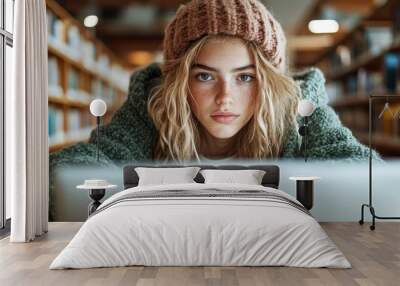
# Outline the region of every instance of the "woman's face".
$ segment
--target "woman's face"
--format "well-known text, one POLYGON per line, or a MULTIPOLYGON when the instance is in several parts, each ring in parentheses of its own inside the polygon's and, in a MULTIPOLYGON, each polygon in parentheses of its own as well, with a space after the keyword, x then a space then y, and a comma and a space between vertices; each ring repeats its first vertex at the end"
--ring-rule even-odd
POLYGON ((200 51, 191 69, 190 73, 189 86, 192 96, 189 96, 189 102, 192 111, 198 120, 209 134, 215 138, 224 139, 230 138, 236 135, 248 122, 254 114, 257 89, 254 62, 253 57, 243 41, 237 38, 230 38, 226 39, 212 39, 205 44, 200 51))

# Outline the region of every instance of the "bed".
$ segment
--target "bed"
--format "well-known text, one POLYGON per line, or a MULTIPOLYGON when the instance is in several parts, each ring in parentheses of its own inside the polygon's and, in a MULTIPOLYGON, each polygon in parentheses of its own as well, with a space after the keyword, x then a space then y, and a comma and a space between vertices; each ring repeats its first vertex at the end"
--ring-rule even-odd
MULTIPOLYGON (((94 214, 90 216, 72 240, 52 262, 50 269, 113 267, 134 265, 155 266, 273 266, 351 268, 350 263, 304 206, 293 197, 279 189, 279 167, 274 165, 232 166, 197 166, 203 170, 261 170, 265 171, 260 185, 250 184, 204 182, 203 175, 199 172, 192 183, 139 185, 138 167, 144 167, 137 165, 124 166, 124 191, 115 194, 103 202, 94 214)), ((171 166, 178 168, 182 166, 171 166)))

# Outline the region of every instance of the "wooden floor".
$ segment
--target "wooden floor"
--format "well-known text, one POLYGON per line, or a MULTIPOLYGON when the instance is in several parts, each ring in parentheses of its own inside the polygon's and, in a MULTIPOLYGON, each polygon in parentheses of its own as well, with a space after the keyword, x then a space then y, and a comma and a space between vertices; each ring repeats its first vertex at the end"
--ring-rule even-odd
POLYGON ((380 285, 385 286, 400 285, 400 222, 379 222, 375 231, 370 231, 367 225, 360 226, 356 223, 325 223, 321 224, 331 238, 344 253, 354 267, 348 270, 338 269, 313 269, 282 267, 132 267, 77 270, 48 270, 49 264, 68 242, 80 227, 82 223, 50 223, 48 234, 30 244, 10 244, 8 237, 0 241, 0 285, 4 286, 31 285, 66 285, 70 286, 81 285, 138 285, 142 286, 159 285, 175 286, 182 285, 253 285, 257 286, 266 285, 366 285, 380 285))

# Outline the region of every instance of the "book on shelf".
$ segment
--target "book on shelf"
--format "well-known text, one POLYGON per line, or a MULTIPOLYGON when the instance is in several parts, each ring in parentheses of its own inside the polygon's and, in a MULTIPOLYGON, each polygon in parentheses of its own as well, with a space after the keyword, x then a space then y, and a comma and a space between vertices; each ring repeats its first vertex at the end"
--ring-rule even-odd
POLYGON ((80 130, 81 125, 80 118, 80 111, 76 109, 72 109, 67 112, 68 123, 68 130, 69 134, 72 134, 78 130, 80 130))
POLYGON ((400 8, 398 5, 395 9, 394 14, 393 30, 393 34, 394 38, 400 37, 400 8))
POLYGON ((48 38, 54 40, 62 41, 63 36, 63 32, 64 26, 62 20, 54 14, 51 10, 47 9, 46 13, 47 19, 48 34, 48 38))
POLYGON ((47 8, 47 17, 48 35, 47 40, 48 38, 48 44, 53 47, 62 52, 65 53, 67 52, 67 47, 63 41, 64 35, 64 31, 65 27, 64 22, 51 11, 47 8))
POLYGON ((350 96, 368 96, 377 93, 381 93, 385 91, 384 84, 384 78, 381 72, 377 71, 368 71, 363 68, 359 68, 356 73, 351 75, 346 78, 345 84, 345 88, 343 94, 350 96))
POLYGON ((92 71, 96 71, 96 51, 94 43, 85 39, 85 38, 81 36, 78 26, 72 25, 68 27, 67 36, 67 55, 76 61, 81 61, 85 67, 92 71))
POLYGON ((351 53, 351 57, 354 59, 358 59, 359 58, 363 55, 369 52, 369 44, 367 39, 364 34, 365 32, 361 29, 362 30, 357 30, 352 34, 351 41, 350 49, 351 53))
POLYGON ((68 89, 78 90, 78 86, 79 82, 78 72, 75 69, 71 68, 68 71, 68 89))
POLYGON ((367 80, 366 87, 367 91, 365 91, 369 94, 379 93, 383 93, 385 89, 384 86, 384 77, 382 73, 382 72, 377 71, 371 72, 373 71, 367 73, 367 80))
MULTIPOLYGON (((67 140, 73 142, 87 140, 93 128, 91 125, 85 125, 85 122, 82 121, 81 111, 77 109, 72 109, 67 112, 68 123, 68 132, 66 136, 67 140)), ((89 114, 90 112, 88 111, 83 114, 89 114)))
POLYGON ((79 97, 78 91, 79 87, 79 80, 78 73, 75 69, 71 68, 69 68, 67 76, 68 76, 67 85, 67 96, 71 99, 78 99, 79 97))
POLYGON ((81 46, 80 50, 82 53, 82 58, 84 66, 90 70, 95 70, 96 68, 96 57, 95 59, 96 52, 95 45, 91 42, 87 40, 83 39, 81 39, 81 46))
POLYGON ((368 78, 368 74, 366 70, 362 68, 360 68, 357 72, 357 88, 356 95, 359 96, 363 96, 368 94, 367 84, 368 78))
POLYGON ((50 97, 62 97, 63 95, 63 91, 61 87, 62 86, 56 85, 50 85, 49 83, 48 88, 48 93, 50 97))
POLYGON ((385 81, 385 85, 387 92, 394 93, 398 92, 397 91, 397 84, 399 76, 399 54, 397 53, 386 53, 384 57, 384 67, 385 81))
POLYGON ((97 98, 101 98, 103 95, 103 84, 100 80, 96 79, 92 81, 91 89, 93 97, 97 98))
POLYGON ((90 134, 92 130, 92 128, 85 127, 87 128, 81 128, 76 130, 72 130, 68 132, 67 137, 68 141, 75 142, 82 141, 86 141, 90 136, 90 134))
POLYGON ((357 75, 352 74, 346 78, 345 84, 346 90, 346 95, 349 96, 356 96, 358 92, 358 88, 357 75))
POLYGON ((351 53, 349 47, 344 45, 341 45, 337 47, 336 51, 338 58, 340 66, 349 66, 352 62, 351 57, 351 53))
POLYGON ((59 68, 57 59, 54 57, 49 57, 48 60, 48 89, 49 95, 58 97, 62 96, 62 89, 60 85, 59 68))
POLYGON ((67 44, 66 42, 67 48, 67 52, 69 56, 70 57, 76 60, 80 60, 81 58, 81 48, 80 50, 81 44, 80 33, 78 28, 74 25, 70 25, 68 28, 67 33, 67 44))
POLYGON ((64 125, 63 114, 62 110, 49 106, 48 109, 48 126, 49 144, 51 145, 60 143, 65 140, 65 136, 63 126, 64 125))
POLYGON ((130 72, 124 69, 120 66, 116 64, 113 64, 111 68, 111 81, 117 86, 121 89, 124 90, 128 91, 129 84, 130 78, 130 72))
POLYGON ((339 45, 335 50, 327 59, 326 63, 324 63, 324 66, 332 73, 338 72, 339 71, 343 69, 343 68, 351 65, 353 61, 351 46, 345 45, 339 45))
POLYGON ((327 66, 327 70, 331 73, 334 73, 338 71, 343 68, 344 64, 342 61, 341 57, 336 49, 336 52, 330 55, 326 65, 327 66))
POLYGON ((107 55, 103 54, 99 56, 96 63, 96 67, 99 73, 100 74, 106 77, 108 76, 110 69, 110 63, 109 58, 107 55))
POLYGON ((373 54, 378 54, 382 51, 390 46, 393 42, 393 32, 391 27, 377 26, 370 26, 365 28, 365 36, 367 40, 368 44, 368 51, 373 54))
POLYGON ((325 85, 326 92, 328 97, 328 102, 331 103, 336 101, 344 96, 341 84, 340 84, 336 82, 330 82, 325 85))
POLYGON ((104 100, 109 107, 111 106, 116 98, 116 94, 114 89, 104 84, 99 80, 95 80, 93 81, 92 82, 92 92, 93 98, 98 98, 104 100))
POLYGON ((102 99, 106 102, 108 106, 111 106, 113 103, 115 99, 114 97, 115 93, 114 94, 114 89, 108 86, 106 86, 104 92, 103 97, 102 99))

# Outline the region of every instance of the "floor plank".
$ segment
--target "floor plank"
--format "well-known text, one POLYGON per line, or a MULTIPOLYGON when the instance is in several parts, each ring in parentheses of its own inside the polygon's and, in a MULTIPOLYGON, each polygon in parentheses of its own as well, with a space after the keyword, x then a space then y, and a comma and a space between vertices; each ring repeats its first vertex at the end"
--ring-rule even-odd
POLYGON ((0 285, 4 286, 11 285, 64 285, 68 286, 77 285, 125 285, 148 286, 178 286, 182 285, 205 286, 225 285, 234 286, 298 285, 311 286, 327 285, 366 286, 383 286, 399 285, 398 280, 400 269, 400 222, 379 222, 375 231, 370 231, 367 225, 360 226, 356 223, 343 222, 339 223, 320 223, 329 236, 344 253, 352 265, 353 269, 316 269, 281 267, 145 267, 141 266, 76 270, 64 270, 50 271, 48 268, 51 262, 68 243, 80 227, 81 223, 58 223, 49 224, 49 232, 31 243, 10 243, 8 238, 0 239, 0 285))

